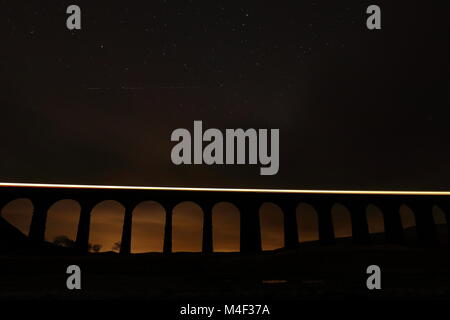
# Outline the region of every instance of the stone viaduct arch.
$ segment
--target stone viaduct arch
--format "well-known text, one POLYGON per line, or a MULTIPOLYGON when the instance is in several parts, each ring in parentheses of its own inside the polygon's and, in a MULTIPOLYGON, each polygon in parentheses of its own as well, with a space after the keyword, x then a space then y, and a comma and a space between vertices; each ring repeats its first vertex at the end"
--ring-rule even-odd
POLYGON ((155 201, 145 201, 138 204, 133 211, 132 218, 132 229, 131 252, 135 253, 150 252, 162 252, 163 246, 164 231, 165 211, 161 204, 155 201))
MULTIPOLYGON (((121 242, 124 220, 124 214, 125 208, 120 202, 108 199, 100 202, 92 209, 91 214, 90 228, 89 232, 88 243, 97 244, 99 239, 104 238, 105 233, 107 237, 102 244, 100 251, 119 251, 121 247, 117 248, 115 244, 121 242)), ((131 239, 130 244, 131 246, 131 239)))
POLYGON ((333 228, 336 238, 340 238, 351 237, 353 233, 352 226, 352 221, 350 213, 346 206, 339 203, 335 203, 332 208, 333 228))
POLYGON ((75 240, 79 218, 80 212, 80 207, 79 203, 75 200, 69 199, 61 199, 53 204, 49 209, 47 216, 46 225, 45 240, 52 242, 56 236, 67 236, 71 240, 75 240), (58 226, 59 231, 53 234, 49 234, 49 229, 53 229, 52 225, 58 226))
POLYGON ((448 222, 447 218, 445 214, 445 213, 440 206, 434 204, 433 209, 433 216, 436 227, 439 231, 438 233, 439 237, 439 241, 440 243, 449 244, 448 222), (447 231, 446 237, 444 230, 447 231))
POLYGON ((2 207, 0 207, 0 217, 2 217, 9 222, 24 234, 28 236, 32 219, 34 209, 33 204, 31 200, 26 198, 17 198, 7 202, 4 202, 2 207))
POLYGON ((215 204, 213 208, 213 251, 224 251, 225 244, 227 244, 227 251, 239 251, 240 247, 240 213, 238 208, 230 202, 224 201, 215 204))
POLYGON ((172 241, 173 245, 173 251, 183 251, 198 252, 202 250, 202 229, 203 227, 202 222, 204 214, 201 207, 196 203, 192 201, 185 201, 176 205, 173 210, 173 218, 172 233, 173 237, 172 241))
POLYGON ((318 241, 319 239, 318 215, 314 207, 307 203, 299 203, 296 209, 297 220, 298 232, 298 239, 299 243, 303 242, 314 241, 318 241))
POLYGON ((383 213, 380 208, 373 204, 369 204, 366 208, 366 213, 368 224, 369 234, 370 232, 371 237, 371 241, 386 241, 386 240, 384 236, 383 239, 378 239, 374 237, 378 234, 381 234, 385 232, 384 225, 384 220, 383 213))
POLYGON ((260 207, 259 214, 260 218, 261 232, 261 244, 263 250, 270 250, 277 249, 283 247, 284 243, 283 234, 284 225, 283 217, 283 213, 280 207, 274 203, 268 202, 264 202, 260 207))

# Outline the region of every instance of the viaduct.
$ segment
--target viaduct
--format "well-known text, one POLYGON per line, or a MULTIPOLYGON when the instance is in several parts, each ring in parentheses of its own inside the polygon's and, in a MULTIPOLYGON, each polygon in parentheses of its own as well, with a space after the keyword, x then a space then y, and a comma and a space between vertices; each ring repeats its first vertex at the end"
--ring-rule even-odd
POLYGON ((216 203, 224 201, 234 204, 240 210, 240 251, 246 253, 256 253, 261 251, 261 235, 259 215, 259 207, 266 202, 271 202, 279 206, 283 212, 284 226, 284 248, 295 248, 298 244, 298 229, 296 217, 296 208, 299 203, 307 203, 313 206, 318 216, 319 239, 321 244, 334 244, 335 238, 331 213, 332 206, 336 203, 344 204, 351 214, 352 236, 354 244, 369 244, 370 238, 365 210, 370 203, 379 207, 383 214, 386 239, 390 243, 401 243, 403 239, 403 230, 399 210, 402 204, 408 205, 414 213, 419 244, 425 246, 435 246, 440 244, 432 214, 432 206, 437 205, 444 211, 447 222, 450 218, 450 192, 362 191, 286 190, 239 189, 173 188, 93 186, 70 185, 7 184, 0 183, 0 210, 9 202, 19 198, 27 198, 32 201, 34 209, 29 234, 30 239, 36 242, 44 242, 47 213, 50 207, 59 200, 71 199, 77 201, 81 207, 76 239, 76 246, 80 253, 87 253, 90 228, 91 212, 96 205, 105 200, 114 200, 124 205, 125 211, 120 252, 124 254, 130 254, 131 244, 133 210, 139 203, 151 200, 160 203, 165 209, 164 241, 163 252, 172 253, 172 218, 174 206, 185 201, 193 201, 201 207, 203 212, 203 226, 202 249, 203 253, 211 253, 213 249, 212 209, 216 203))

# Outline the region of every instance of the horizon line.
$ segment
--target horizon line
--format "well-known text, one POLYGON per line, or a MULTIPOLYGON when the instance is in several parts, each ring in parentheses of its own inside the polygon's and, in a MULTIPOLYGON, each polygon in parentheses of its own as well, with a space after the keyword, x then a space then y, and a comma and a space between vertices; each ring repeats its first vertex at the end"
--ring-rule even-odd
POLYGON ((16 183, 0 182, 0 187, 23 187, 46 188, 85 189, 125 190, 132 190, 177 191, 195 191, 218 192, 241 192, 264 193, 280 193, 303 194, 356 194, 379 195, 450 195, 450 191, 422 191, 390 190, 344 190, 322 189, 269 189, 247 188, 221 188, 199 187, 175 187, 127 186, 108 185, 58 184, 34 183, 16 183))

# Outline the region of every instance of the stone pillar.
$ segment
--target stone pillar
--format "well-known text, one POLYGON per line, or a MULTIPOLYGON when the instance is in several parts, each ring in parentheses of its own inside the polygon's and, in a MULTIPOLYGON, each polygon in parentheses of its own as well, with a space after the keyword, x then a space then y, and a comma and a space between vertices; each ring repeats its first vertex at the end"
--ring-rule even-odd
POLYGON ((259 213, 260 205, 258 202, 250 201, 242 201, 239 205, 240 215, 240 251, 243 253, 256 253, 262 251, 261 243, 261 239, 260 220, 259 213))
POLYGON ((121 242, 120 250, 120 254, 129 254, 131 253, 131 249, 132 227, 132 217, 135 206, 134 204, 126 204, 125 207, 124 221, 123 226, 121 242))
POLYGON ((404 239, 404 236, 402 223, 399 210, 400 208, 400 204, 396 202, 384 202, 386 203, 381 203, 377 206, 382 210, 384 220, 384 224, 386 239, 388 243, 403 243, 404 239))
POLYGON ((314 206, 318 216, 319 239, 321 244, 324 245, 335 244, 335 236, 332 218, 331 211, 332 207, 332 203, 328 202, 324 202, 320 201, 322 202, 317 202, 314 206))
POLYGON ((90 227, 91 213, 96 203, 92 201, 80 201, 81 208, 79 221, 78 226, 75 246, 80 253, 88 253, 89 249, 89 239, 90 227))
POLYGON ((202 252, 205 253, 212 253, 213 251, 213 232, 212 217, 212 213, 213 205, 211 204, 203 204, 201 205, 203 212, 203 229, 202 248, 202 252))
POLYGON ((173 211, 174 205, 169 204, 165 204, 164 207, 166 212, 165 213, 165 219, 164 236, 163 253, 171 253, 172 251, 172 225, 173 211))
POLYGON ((43 242, 45 239, 45 235, 46 223, 48 211, 53 202, 49 200, 36 199, 32 201, 34 210, 30 227, 29 234, 30 239, 36 242, 43 242))
POLYGON ((418 200, 410 205, 410 207, 414 213, 416 224, 417 237, 420 245, 429 247, 430 246, 437 246, 439 243, 439 238, 437 234, 435 223, 432 210, 432 203, 426 201, 422 201, 418 200))
POLYGON ((354 244, 362 245, 370 243, 370 237, 367 219, 366 210, 367 204, 361 201, 355 200, 356 201, 351 201, 347 203, 347 207, 350 211, 352 223, 352 238, 354 244))
POLYGON ((299 243, 298 234, 298 229, 296 216, 297 202, 295 201, 287 201, 279 204, 279 205, 283 212, 284 224, 284 247, 288 249, 292 249, 297 247, 299 243))

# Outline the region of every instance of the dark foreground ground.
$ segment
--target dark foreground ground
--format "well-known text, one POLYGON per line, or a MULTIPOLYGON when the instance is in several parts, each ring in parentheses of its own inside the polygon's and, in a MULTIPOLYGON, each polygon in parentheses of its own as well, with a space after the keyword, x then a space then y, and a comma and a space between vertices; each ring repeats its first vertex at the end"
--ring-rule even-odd
POLYGON ((121 299, 159 301, 227 301, 302 300, 351 298, 396 299, 424 298, 431 299, 450 299, 450 249, 446 247, 431 249, 387 245, 353 246, 343 243, 333 246, 322 247, 314 245, 305 246, 296 250, 266 252, 259 255, 245 255, 237 253, 219 253, 205 256, 197 253, 178 253, 170 255, 148 254, 121 256, 114 254, 104 254, 79 257, 71 256, 38 256, 0 255, 0 300, 100 300, 121 299), (82 290, 69 291, 66 287, 66 267, 72 264, 80 265, 82 272, 82 290), (366 268, 373 264, 380 266, 382 273, 382 290, 370 291, 366 288, 366 268))

